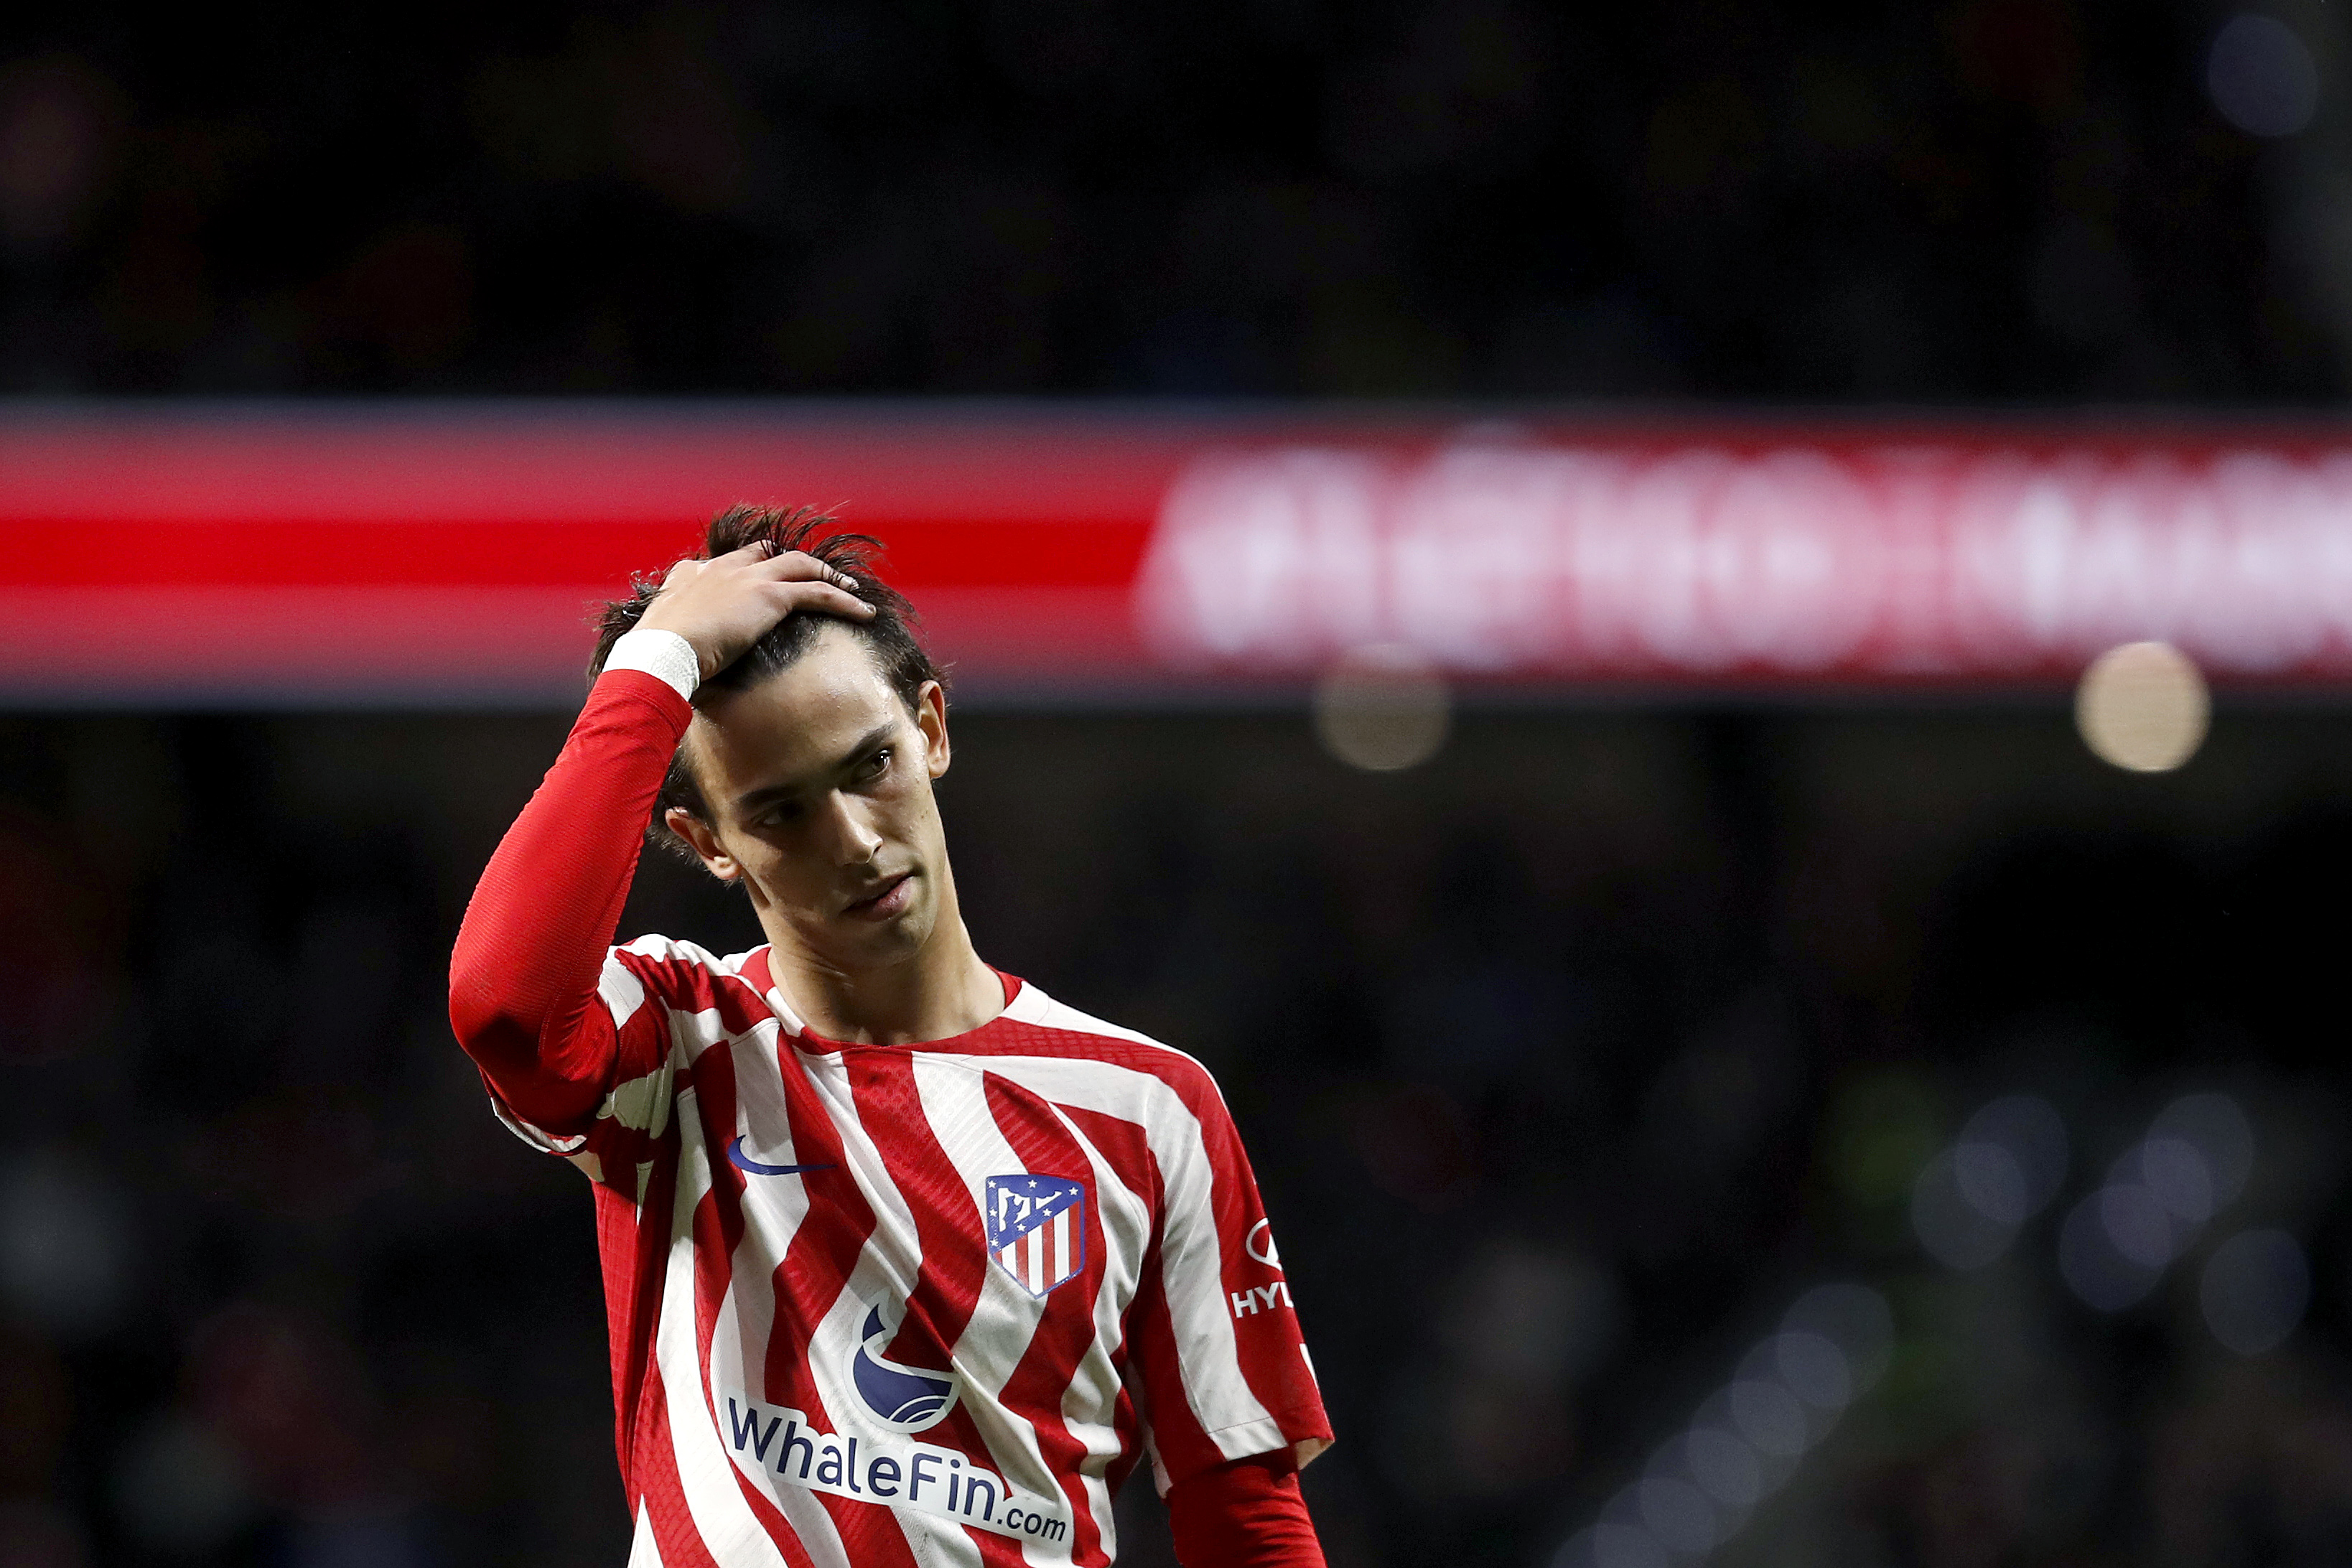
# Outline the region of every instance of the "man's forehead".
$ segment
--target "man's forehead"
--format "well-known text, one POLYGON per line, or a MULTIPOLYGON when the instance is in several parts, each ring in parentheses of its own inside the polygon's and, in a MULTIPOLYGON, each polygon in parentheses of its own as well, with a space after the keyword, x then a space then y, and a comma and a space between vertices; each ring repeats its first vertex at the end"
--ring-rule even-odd
MULTIPOLYGON (((719 691, 699 706, 691 733, 704 763, 741 788, 791 781, 790 774, 833 766, 878 727, 892 725, 905 715, 903 706, 860 638, 842 628, 827 628, 800 658, 775 674, 745 688, 719 691)), ((727 793, 727 784, 715 777, 709 781, 727 793)))

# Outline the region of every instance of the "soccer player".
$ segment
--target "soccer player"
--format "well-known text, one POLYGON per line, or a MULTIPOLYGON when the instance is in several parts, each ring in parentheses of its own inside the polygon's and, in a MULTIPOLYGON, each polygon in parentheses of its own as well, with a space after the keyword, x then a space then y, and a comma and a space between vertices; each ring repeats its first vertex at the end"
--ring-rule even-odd
POLYGON ((981 960, 962 922, 933 787, 951 761, 943 679, 909 631, 908 604, 872 574, 864 541, 806 513, 735 508, 713 521, 705 552, 607 608, 589 698, 560 755, 481 877, 453 954, 451 1018, 506 1124, 530 1144, 567 1158, 593 1182, 611 1341, 618 1457, 635 1529, 631 1567, 1110 1563, 1117 1548, 1111 1498, 1140 1458, 1150 1458, 1185 1568, 1310 1568, 1322 1561, 1295 1473, 1331 1439, 1267 1220, 1234 1127, 1208 1073, 1181 1052, 1078 1012, 981 960), (610 946, 648 823, 658 809, 658 835, 747 893, 767 943, 725 958, 659 935, 610 946))

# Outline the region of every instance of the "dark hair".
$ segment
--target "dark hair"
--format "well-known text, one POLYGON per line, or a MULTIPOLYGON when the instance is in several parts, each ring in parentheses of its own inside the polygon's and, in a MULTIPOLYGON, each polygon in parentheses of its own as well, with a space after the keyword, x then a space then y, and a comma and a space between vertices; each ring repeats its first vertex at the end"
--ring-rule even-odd
MULTIPOLYGON (((703 550, 694 559, 708 560, 763 541, 777 553, 802 552, 857 580, 855 595, 875 607, 876 614, 865 622, 847 621, 818 612, 797 611, 783 618, 742 655, 701 683, 698 692, 753 688, 794 663, 813 644, 824 621, 842 626, 865 642, 887 682, 911 713, 926 682, 947 684, 947 673, 924 649, 913 633, 917 616, 908 599, 879 578, 872 560, 885 546, 869 535, 838 531, 838 519, 807 506, 787 509, 738 504, 717 513, 709 527, 703 550)), ((668 768, 650 826, 654 841, 692 858, 692 847, 667 827, 663 818, 669 808, 683 809, 707 822, 712 816, 681 744, 668 768)), ((600 636, 588 670, 591 681, 601 672, 618 637, 636 626, 662 585, 660 574, 634 575, 629 597, 606 604, 598 618, 600 636)))

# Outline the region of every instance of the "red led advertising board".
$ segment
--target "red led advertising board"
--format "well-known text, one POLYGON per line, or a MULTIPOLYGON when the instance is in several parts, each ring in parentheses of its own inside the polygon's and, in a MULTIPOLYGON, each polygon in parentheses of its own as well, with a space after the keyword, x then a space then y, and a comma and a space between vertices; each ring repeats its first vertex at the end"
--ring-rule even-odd
POLYGON ((913 596, 969 697, 1011 700, 1165 699, 1292 689, 1350 647, 1405 643, 1465 680, 1519 689, 2014 686, 2065 680, 2105 647, 2145 637, 2177 642, 2221 682, 2336 686, 2352 677, 2352 437, 2252 425, 2188 426, 1461 417, 934 405, 483 404, 155 405, 0 407, 0 695, 17 702, 562 703, 578 696, 592 605, 689 550, 709 512, 734 500, 816 504, 887 542, 886 572, 913 596))

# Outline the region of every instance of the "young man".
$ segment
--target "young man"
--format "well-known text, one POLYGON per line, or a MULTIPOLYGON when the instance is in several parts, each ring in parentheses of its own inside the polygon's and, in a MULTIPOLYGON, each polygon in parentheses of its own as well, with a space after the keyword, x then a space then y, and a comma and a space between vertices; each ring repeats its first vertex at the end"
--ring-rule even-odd
POLYGON ((736 508, 713 521, 705 553, 607 609, 590 699, 548 776, 499 848, 471 901, 453 957, 451 1017, 506 1123, 528 1142, 572 1160, 594 1184, 623 1474, 636 1531, 631 1566, 1109 1563, 1117 1548, 1111 1498, 1140 1456, 1150 1456, 1185 1568, 1321 1564, 1295 1475, 1331 1437, 1248 1162, 1213 1081, 1191 1058, 1067 1007, 981 961, 961 921, 933 788, 951 759, 942 679, 908 629, 905 601, 870 575, 858 539, 822 533, 830 519, 736 508), (665 836, 749 896, 768 944, 726 958, 659 936, 608 946, 656 805, 665 836))

